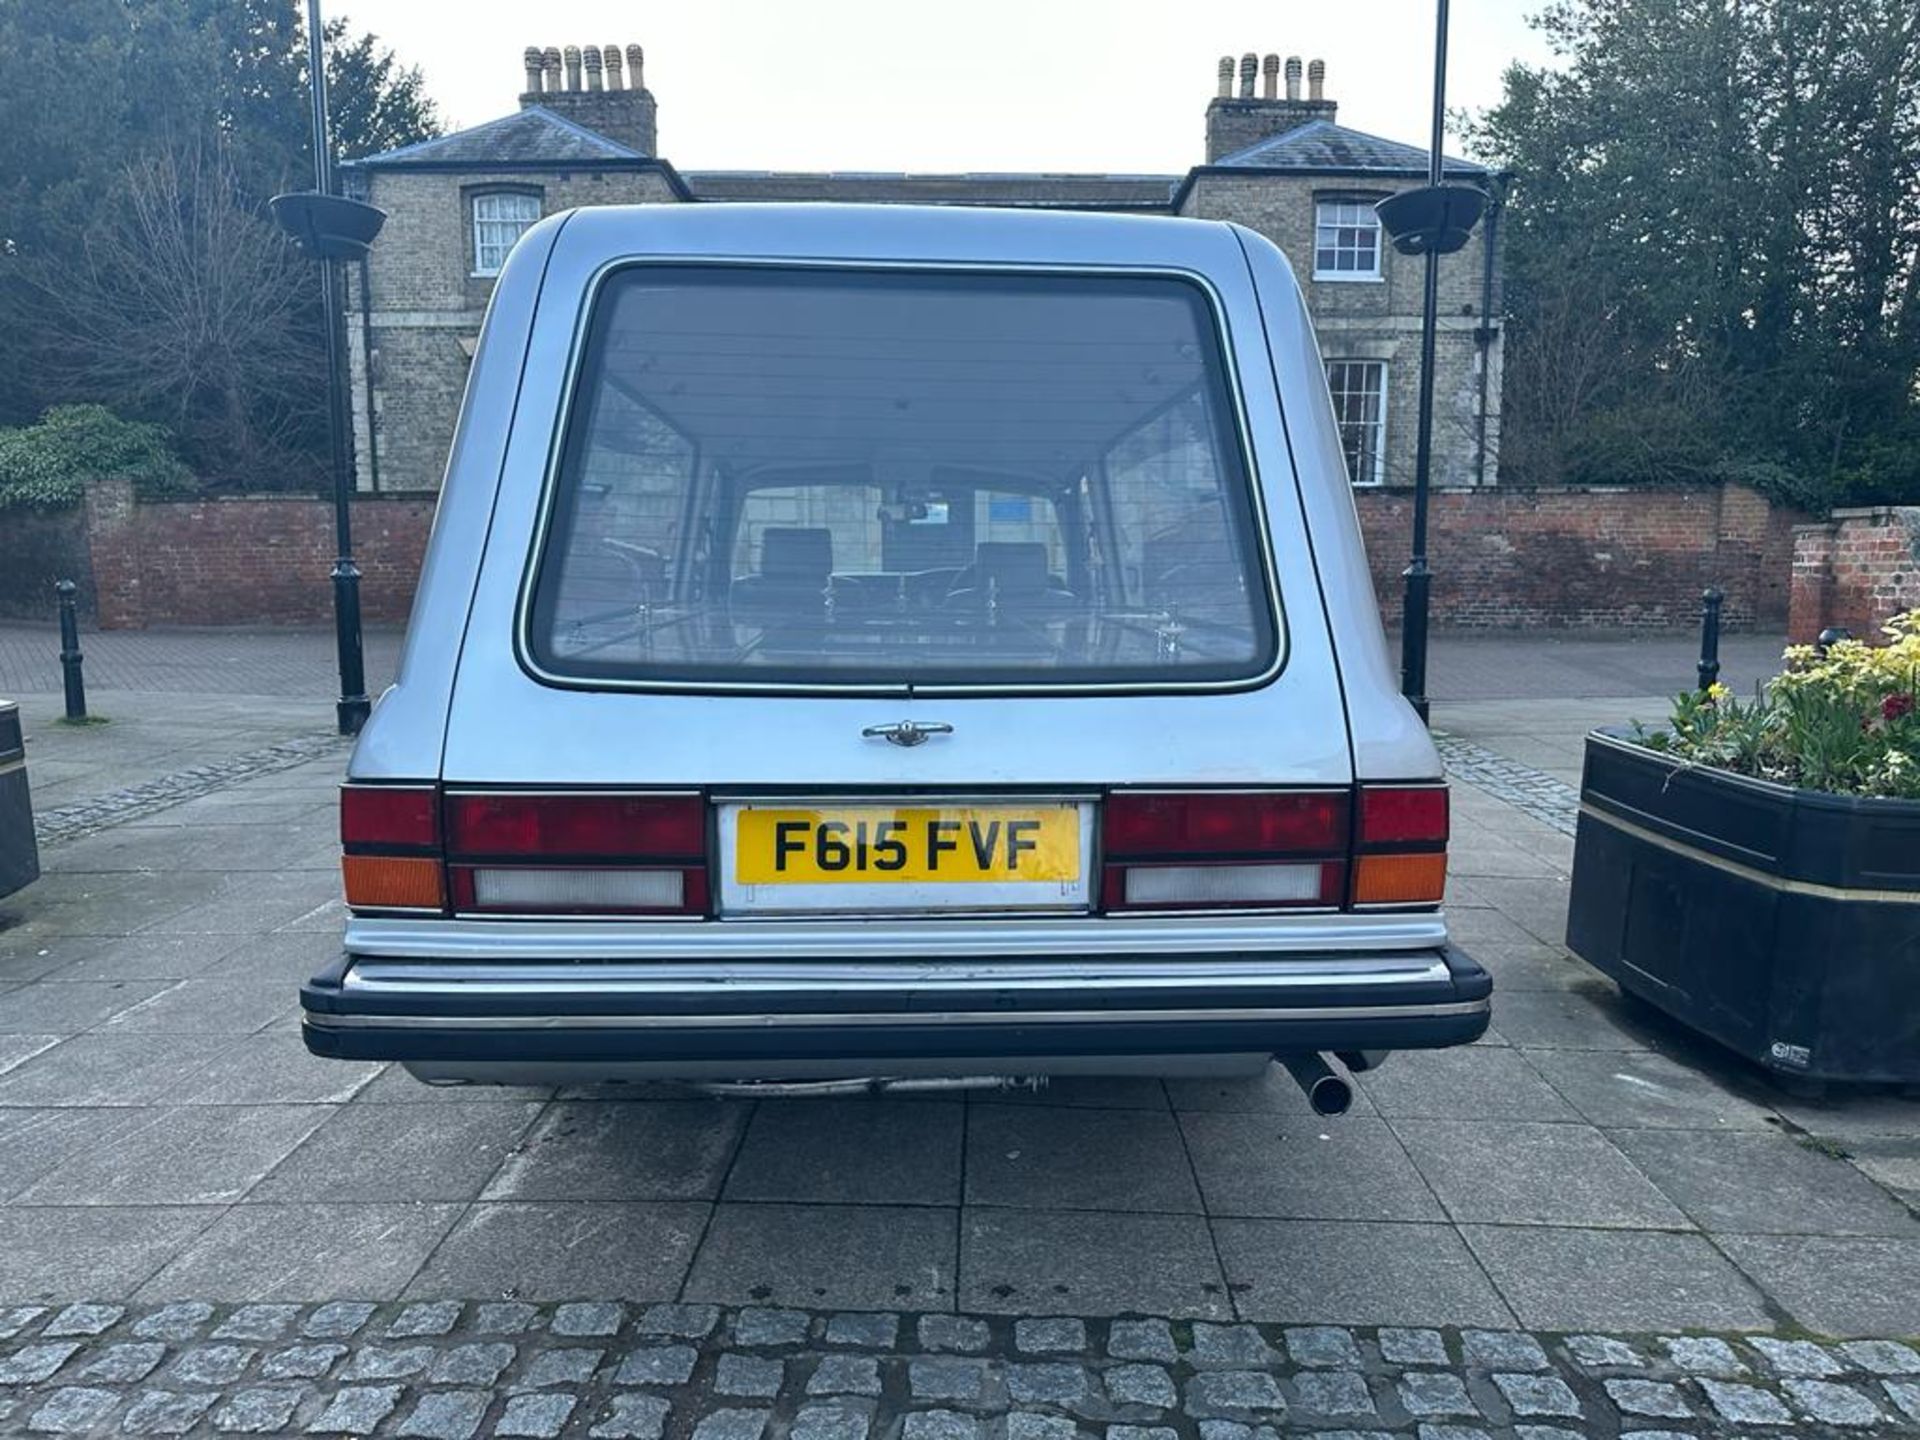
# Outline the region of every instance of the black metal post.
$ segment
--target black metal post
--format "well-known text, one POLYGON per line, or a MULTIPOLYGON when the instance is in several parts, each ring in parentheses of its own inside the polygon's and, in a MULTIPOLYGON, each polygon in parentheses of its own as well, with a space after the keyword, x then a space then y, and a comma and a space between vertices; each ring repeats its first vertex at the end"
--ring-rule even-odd
MULTIPOLYGON (((337 559, 331 573, 335 602, 336 639, 340 692, 336 707, 340 734, 358 734, 371 709, 365 686, 359 591, 360 574, 352 555, 351 518, 352 479, 346 414, 347 380, 341 372, 343 315, 335 260, 320 260, 328 378, 328 419, 334 494, 337 559)), ((333 195, 333 171, 328 123, 323 28, 319 0, 307 0, 312 140, 314 152, 316 189, 322 195, 333 195)))
POLYGON ((66 719, 73 721, 86 720, 87 712, 82 666, 84 658, 80 648, 76 603, 76 586, 73 581, 63 579, 56 583, 61 644, 61 658, 66 719))
POLYGON ((1702 612, 1700 656, 1697 667, 1699 690, 1704 693, 1717 682, 1720 673, 1719 648, 1721 609, 1725 594, 1716 587, 1708 587, 1701 596, 1702 612))
MULTIPOLYGON (((1439 253, 1431 249, 1424 255, 1423 313, 1419 388, 1412 554, 1405 573, 1402 625, 1402 689, 1424 722, 1428 718, 1429 702, 1426 694, 1430 581, 1427 548, 1428 513, 1431 463, 1439 253)), ((1444 110, 1449 0, 1437 0, 1431 148, 1429 158, 1429 186, 1438 187, 1443 179, 1444 110)))

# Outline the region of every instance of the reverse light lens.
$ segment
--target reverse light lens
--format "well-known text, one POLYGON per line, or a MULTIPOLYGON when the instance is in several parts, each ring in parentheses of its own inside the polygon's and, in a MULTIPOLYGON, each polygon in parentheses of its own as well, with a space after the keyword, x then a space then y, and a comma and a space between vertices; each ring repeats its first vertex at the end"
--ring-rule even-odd
POLYGON ((1338 853, 1346 848, 1348 837, 1349 798, 1345 791, 1187 792, 1121 792, 1109 795, 1104 808, 1103 845, 1108 856, 1254 855, 1338 853))
POLYGON ((425 857, 348 854, 341 859, 346 904, 353 909, 381 909, 392 908, 440 910, 444 903, 441 862, 436 858, 425 857))
POLYGON ((448 842, 451 853, 478 858, 542 858, 700 860, 705 848, 705 809, 698 795, 571 795, 502 793, 449 795, 447 802, 448 842))
POLYGON ((1443 899, 1447 862, 1445 853, 1363 855, 1357 859, 1352 902, 1357 905, 1382 905, 1437 904, 1443 899))
POLYGON ((1130 866, 1124 870, 1123 903, 1129 906, 1186 906, 1261 905, 1315 903, 1321 899, 1324 885, 1322 864, 1243 864, 1229 865, 1130 866))
POLYGON ((470 871, 473 906, 491 910, 596 912, 681 911, 686 906, 688 887, 686 873, 677 869, 581 869, 480 867, 470 871))

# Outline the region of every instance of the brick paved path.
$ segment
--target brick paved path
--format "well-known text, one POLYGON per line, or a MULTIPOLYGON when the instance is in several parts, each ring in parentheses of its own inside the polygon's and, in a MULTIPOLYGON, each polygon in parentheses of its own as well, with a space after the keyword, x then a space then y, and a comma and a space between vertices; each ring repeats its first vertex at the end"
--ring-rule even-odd
POLYGON ((159 1306, 86 1305, 0 1309, 0 1428, 23 1434, 377 1434, 459 1440, 478 1435, 714 1440, 1070 1440, 1104 1432, 1108 1440, 1257 1440, 1282 1434, 1446 1440, 1568 1440, 1579 1436, 1894 1435, 1920 1431, 1920 1352, 1894 1341, 1824 1344, 1764 1337, 1549 1335, 1515 1331, 1220 1324, 1147 1318, 1002 1317, 592 1302, 539 1306, 517 1301, 214 1305, 188 1299, 159 1306))

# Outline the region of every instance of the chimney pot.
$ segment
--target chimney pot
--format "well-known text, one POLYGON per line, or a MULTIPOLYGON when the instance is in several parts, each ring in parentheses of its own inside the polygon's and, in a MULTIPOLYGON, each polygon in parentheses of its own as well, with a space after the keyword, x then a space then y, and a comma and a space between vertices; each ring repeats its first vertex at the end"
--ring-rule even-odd
POLYGON ((582 87, 582 56, 579 46, 570 45, 564 48, 563 53, 566 75, 566 89, 571 92, 579 92, 582 87))
POLYGON ((1276 100, 1278 93, 1278 79, 1280 68, 1280 59, 1277 54, 1269 53, 1264 58, 1262 64, 1262 98, 1269 100, 1276 100))
POLYGON ((1258 58, 1252 51, 1242 55, 1239 65, 1239 93, 1241 98, 1250 99, 1254 97, 1254 88, 1258 65, 1258 58))
POLYGON ((589 45, 584 47, 582 56, 586 77, 586 88, 590 91, 601 91, 603 87, 603 65, 601 52, 598 46, 589 45))
POLYGON ((1230 55, 1221 57, 1218 63, 1218 98, 1232 98, 1235 68, 1234 59, 1230 55))
POLYGON ((542 89, 543 66, 541 48, 536 46, 529 46, 524 50, 523 59, 525 71, 525 92, 530 93, 539 93, 542 89))
POLYGON ((629 87, 634 90, 641 90, 645 88, 643 78, 644 48, 637 44, 627 44, 626 49, 626 57, 629 87))
POLYGON ((1324 100, 1325 61, 1321 59, 1314 59, 1309 64, 1307 70, 1309 99, 1316 102, 1324 100))
POLYGON ((603 49, 607 89, 612 90, 619 90, 623 88, 623 65, 621 49, 616 45, 606 45, 603 49))
POLYGON ((1302 62, 1298 56, 1289 56, 1285 64, 1286 86, 1286 98, 1291 101, 1298 101, 1301 97, 1302 62))
POLYGON ((544 76, 544 90, 551 93, 558 93, 562 88, 562 55, 558 47, 549 46, 542 52, 542 64, 544 76))

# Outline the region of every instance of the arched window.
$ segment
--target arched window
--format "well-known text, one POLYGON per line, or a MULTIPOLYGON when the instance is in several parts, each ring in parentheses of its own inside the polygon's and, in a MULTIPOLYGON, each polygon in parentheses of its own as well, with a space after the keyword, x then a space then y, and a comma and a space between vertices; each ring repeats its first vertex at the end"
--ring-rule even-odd
POLYGON ((491 191, 473 195, 471 201, 473 236, 473 274, 481 276, 496 276, 519 237, 541 218, 541 198, 537 194, 521 191, 491 191))

